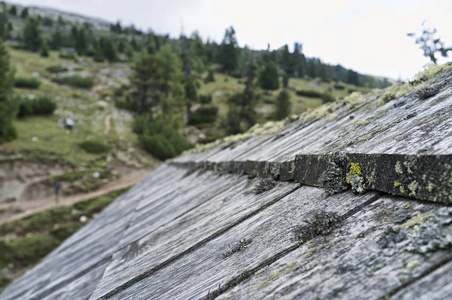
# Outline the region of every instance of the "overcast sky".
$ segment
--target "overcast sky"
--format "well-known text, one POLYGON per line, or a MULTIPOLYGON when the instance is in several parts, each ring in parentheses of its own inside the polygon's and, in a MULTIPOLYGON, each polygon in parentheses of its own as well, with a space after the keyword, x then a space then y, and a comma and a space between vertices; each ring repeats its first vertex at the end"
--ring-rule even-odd
MULTIPOLYGON (((445 39, 448 46, 452 45, 452 0, 285 0, 121 0, 14 0, 19 4, 45 6, 101 18, 113 22, 120 20, 123 25, 134 24, 145 31, 150 28, 157 33, 167 33, 174 37, 178 37, 182 29, 188 35, 197 30, 204 40, 209 39, 221 42, 226 28, 233 25, 240 46, 248 45, 251 49, 266 49, 268 42, 273 50, 285 44, 302 43, 304 53, 309 57, 316 56, 328 63, 335 64, 339 63, 362 73, 406 79, 411 77, 421 69, 429 61, 416 46, 413 39, 406 36, 407 32, 419 31, 424 20, 429 27, 437 27, 439 36, 445 39)), ((449 57, 439 62, 451 61, 449 57)))

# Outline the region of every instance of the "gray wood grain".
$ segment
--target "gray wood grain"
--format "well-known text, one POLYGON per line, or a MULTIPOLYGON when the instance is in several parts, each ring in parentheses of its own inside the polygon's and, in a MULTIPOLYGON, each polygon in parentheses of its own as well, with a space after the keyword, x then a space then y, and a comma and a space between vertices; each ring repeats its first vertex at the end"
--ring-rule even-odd
MULTIPOLYGON (((408 221, 411 217, 415 217, 422 213, 437 213, 441 206, 437 205, 403 200, 399 198, 383 197, 355 214, 346 220, 342 226, 326 237, 319 237, 306 244, 254 275, 241 284, 221 295, 218 299, 244 299, 248 298, 261 299, 380 299, 393 291, 419 277, 433 267, 438 266, 445 260, 452 259, 452 253, 448 250, 433 251, 425 255, 407 251, 405 242, 396 243, 392 253, 387 253, 379 244, 380 239, 387 235, 386 231, 389 226, 401 226, 400 220, 408 221)), ((417 294, 422 295, 425 291, 418 289, 417 294)))
MULTIPOLYGON (((226 284, 230 280, 240 275, 244 270, 258 266, 281 251, 299 243, 294 239, 293 230, 294 226, 302 223, 311 210, 325 210, 345 214, 376 196, 372 193, 360 196, 355 196, 350 193, 346 193, 326 198, 322 190, 310 187, 302 187, 256 215, 235 226, 219 237, 208 242, 198 249, 184 256, 179 260, 152 274, 115 295, 112 295, 112 299, 194 299, 207 296, 208 292, 226 284), (238 242, 244 239, 249 239, 253 241, 243 249, 225 258, 225 254, 238 242)), ((103 295, 97 294, 92 296, 92 300, 103 295)), ((151 260, 152 255, 148 255, 146 259, 151 260)))

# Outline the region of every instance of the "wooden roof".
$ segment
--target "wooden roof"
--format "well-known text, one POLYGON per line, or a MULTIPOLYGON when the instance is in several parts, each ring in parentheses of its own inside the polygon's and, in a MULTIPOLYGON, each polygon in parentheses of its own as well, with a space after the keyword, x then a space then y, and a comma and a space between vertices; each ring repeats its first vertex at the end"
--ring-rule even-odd
POLYGON ((185 154, 160 166, 145 180, 118 198, 95 219, 67 240, 34 268, 13 282, 0 297, 6 299, 252 299, 270 298, 297 299, 444 299, 452 297, 452 207, 452 97, 452 70, 445 67, 417 77, 417 81, 364 96, 354 94, 347 99, 285 121, 253 128, 249 133, 223 140, 203 149, 185 154))

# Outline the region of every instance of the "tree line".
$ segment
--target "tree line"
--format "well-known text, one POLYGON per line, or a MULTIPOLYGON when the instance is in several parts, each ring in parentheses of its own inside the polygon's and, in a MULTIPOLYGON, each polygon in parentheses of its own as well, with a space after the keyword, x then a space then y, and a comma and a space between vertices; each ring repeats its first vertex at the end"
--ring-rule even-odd
MULTIPOLYGON (((99 31, 90 23, 77 24, 66 21, 61 16, 56 20, 38 16, 20 13, 12 6, 8 9, 3 5, 0 21, 0 39, 8 39, 11 35, 9 18, 23 18, 22 29, 16 37, 22 48, 47 56, 50 49, 60 51, 73 51, 82 56, 92 57, 97 62, 132 61, 134 73, 130 80, 131 84, 127 92, 136 115, 134 128, 144 148, 160 159, 173 157, 191 146, 179 132, 184 123, 209 122, 216 119, 218 108, 211 104, 209 95, 198 95, 199 81, 209 82, 215 80, 214 73, 221 72, 241 79, 245 84, 244 90, 228 97, 228 113, 221 125, 228 134, 241 133, 257 123, 256 105, 260 99, 256 87, 269 91, 278 89, 282 83, 282 87, 288 87, 290 78, 319 78, 324 82, 337 81, 368 87, 382 87, 389 85, 387 81, 364 75, 338 65, 325 64, 319 58, 308 58, 303 53, 302 43, 295 43, 291 52, 287 44, 276 50, 253 50, 246 47, 239 47, 233 27, 227 28, 223 39, 220 44, 208 39, 205 43, 196 31, 190 36, 183 35, 177 39, 172 39, 167 35, 160 35, 150 31, 146 33, 132 26, 122 26, 120 22, 110 25, 108 31, 99 31), (191 109, 194 103, 201 107, 194 113, 191 109)), ((282 119, 290 113, 289 94, 284 89, 277 97, 274 119, 282 119)), ((0 124, 3 128, 0 135, 6 136, 9 126, 0 124)), ((5 78, 3 89, 8 90, 8 82, 5 78)), ((3 109, 5 113, 13 110, 3 109)), ((3 74, 10 74, 6 69, 3 74)))

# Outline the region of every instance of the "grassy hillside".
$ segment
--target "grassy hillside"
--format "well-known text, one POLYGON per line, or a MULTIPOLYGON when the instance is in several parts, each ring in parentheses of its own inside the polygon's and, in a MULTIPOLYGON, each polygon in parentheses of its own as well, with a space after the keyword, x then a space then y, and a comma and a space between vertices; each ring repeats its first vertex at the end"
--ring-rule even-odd
MULTIPOLYGON (((15 78, 37 78, 41 83, 38 89, 15 88, 16 97, 34 98, 44 96, 52 98, 58 106, 52 116, 31 116, 17 119, 15 123, 19 133, 19 139, 0 145, 0 166, 6 162, 10 164, 16 162, 40 164, 60 169, 42 179, 41 184, 50 187, 56 181, 65 183, 63 193, 70 194, 93 190, 133 169, 149 169, 158 162, 137 147, 137 138, 130 128, 134 118, 129 112, 117 109, 110 96, 114 88, 127 81, 130 70, 126 64, 118 64, 95 63, 89 58, 80 58, 76 60, 61 59, 58 52, 51 52, 47 59, 36 53, 9 48, 11 64, 15 69, 15 78), (72 76, 93 77, 94 85, 90 88, 79 88, 54 82, 55 76, 72 76), (89 153, 81 147, 85 141, 94 141, 108 147, 103 153, 89 153), (71 111, 77 118, 75 128, 71 130, 64 128, 64 121, 71 111), (57 74, 49 72, 49 67, 59 66, 68 71, 57 74)), ((24 182, 27 178, 20 178, 16 178, 24 182)))
POLYGON ((119 190, 91 199, 66 207, 58 207, 31 215, 25 218, 13 221, 0 225, 0 267, 3 271, 0 275, 0 291, 16 277, 35 265, 45 256, 86 223, 93 218, 105 207, 126 190, 119 190))

